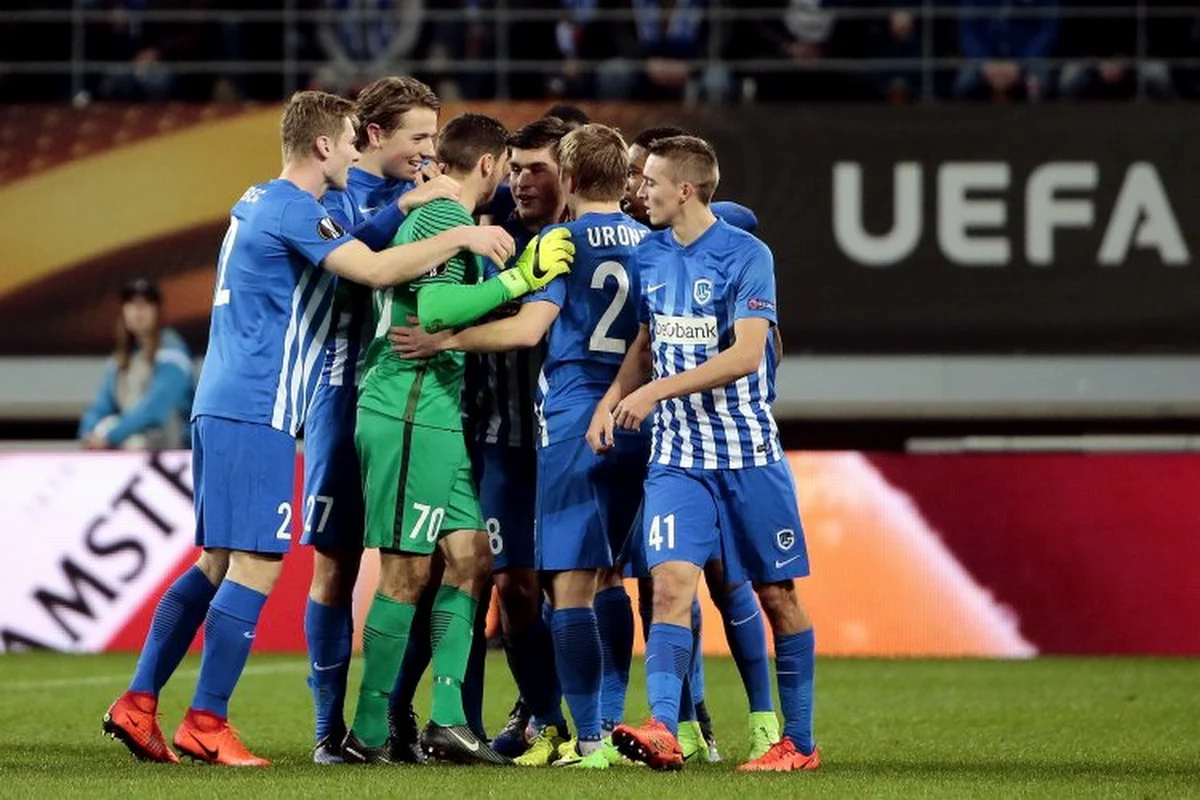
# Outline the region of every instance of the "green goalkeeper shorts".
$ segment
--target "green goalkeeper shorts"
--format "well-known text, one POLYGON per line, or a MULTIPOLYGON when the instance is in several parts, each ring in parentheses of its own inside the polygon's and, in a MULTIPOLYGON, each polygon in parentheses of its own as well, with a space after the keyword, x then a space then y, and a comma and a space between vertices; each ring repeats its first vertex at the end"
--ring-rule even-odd
POLYGON ((457 530, 484 530, 484 525, 462 432, 416 425, 360 407, 357 412, 355 441, 361 467, 366 512, 364 546, 415 554, 431 554, 440 537, 457 530))

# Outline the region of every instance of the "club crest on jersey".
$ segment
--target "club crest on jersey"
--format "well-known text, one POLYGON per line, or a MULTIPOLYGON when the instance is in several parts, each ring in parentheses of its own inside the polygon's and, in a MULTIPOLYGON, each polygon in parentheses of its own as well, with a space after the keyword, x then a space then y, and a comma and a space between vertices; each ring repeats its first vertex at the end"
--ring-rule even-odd
POLYGON ((345 236, 345 230, 336 221, 329 217, 325 217, 317 222, 317 233, 322 239, 329 240, 335 240, 345 236))
POLYGON ((711 300, 713 293, 713 285, 710 279, 702 278, 695 281, 693 289, 693 294, 695 301, 699 304, 706 304, 711 300))
POLYGON ((783 529, 777 532, 776 537, 778 547, 785 552, 790 550, 794 546, 796 539, 793 529, 783 529))

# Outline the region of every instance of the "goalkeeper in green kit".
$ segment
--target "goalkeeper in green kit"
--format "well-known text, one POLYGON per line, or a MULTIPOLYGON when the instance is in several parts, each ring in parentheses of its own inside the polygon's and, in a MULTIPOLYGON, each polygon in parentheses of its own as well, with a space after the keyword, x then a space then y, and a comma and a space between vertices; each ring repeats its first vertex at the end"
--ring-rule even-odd
MULTIPOLYGON (((381 550, 379 585, 366 619, 363 641, 364 674, 352 727, 341 748, 347 763, 393 763, 388 737, 388 701, 408 641, 417 602, 430 579, 432 553, 439 549, 446 565, 432 611, 433 702, 429 723, 421 734, 421 745, 436 758, 464 763, 509 764, 466 726, 461 693, 479 595, 491 571, 491 557, 461 426, 460 396, 464 364, 463 353, 448 351, 427 359, 406 359, 393 352, 386 333, 392 325, 407 325, 411 314, 430 332, 466 325, 498 306, 537 289, 569 270, 574 248, 561 229, 545 239, 534 239, 514 266, 483 282, 479 258, 466 250, 411 284, 375 291, 375 336, 367 350, 365 372, 360 383, 355 440, 362 471, 366 510, 365 546, 381 550)), ((473 225, 472 212, 489 202, 500 180, 506 176, 507 132, 499 121, 480 114, 465 114, 451 120, 439 134, 437 159, 461 186, 459 200, 437 199, 411 212, 397 233, 393 245, 429 238, 458 225, 473 225)))

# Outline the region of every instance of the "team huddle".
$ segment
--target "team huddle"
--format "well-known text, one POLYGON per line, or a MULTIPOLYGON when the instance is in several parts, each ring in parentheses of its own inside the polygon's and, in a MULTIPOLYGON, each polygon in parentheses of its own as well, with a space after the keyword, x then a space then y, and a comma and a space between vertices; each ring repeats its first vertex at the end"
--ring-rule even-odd
POLYGON ((739 770, 792 771, 819 767, 812 720, 814 653, 813 626, 793 587, 809 568, 794 486, 771 411, 779 357, 773 256, 753 234, 754 214, 737 204, 712 202, 720 171, 711 145, 676 128, 650 128, 628 144, 613 127, 547 115, 511 133, 494 117, 466 112, 439 126, 440 100, 415 78, 381 78, 352 100, 314 91, 294 95, 281 118, 281 177, 250 188, 235 205, 219 252, 209 346, 192 408, 197 561, 161 598, 130 686, 104 714, 104 730, 145 761, 178 762, 157 723, 158 696, 203 623, 205 634, 197 691, 172 741, 177 753, 217 765, 266 766, 228 723, 228 703, 248 658, 261 610, 278 577, 296 522, 315 555, 304 621, 316 718, 313 761, 324 764, 446 762, 601 769, 636 761, 663 770, 720 757, 705 702, 697 587, 702 572, 721 617, 749 702, 749 757, 739 770), (482 721, 485 618, 494 587, 499 598, 504 646, 519 695, 505 729, 489 740, 482 721), (362 679, 351 719, 345 711, 353 635, 352 600, 364 547, 379 550, 379 582, 363 626, 362 679), (625 720, 635 618, 624 580, 638 578, 651 720, 639 726, 625 720), (433 703, 423 728, 411 709, 419 681, 431 670, 433 703), (293 509, 296 436, 305 443, 304 507, 293 509), (781 729, 772 697, 764 615, 773 630, 781 729))

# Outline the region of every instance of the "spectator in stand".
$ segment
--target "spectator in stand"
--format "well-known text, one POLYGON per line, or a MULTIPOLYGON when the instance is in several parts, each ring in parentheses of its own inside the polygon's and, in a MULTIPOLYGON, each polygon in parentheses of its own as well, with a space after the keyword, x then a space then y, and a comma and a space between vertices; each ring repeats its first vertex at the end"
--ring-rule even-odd
POLYGON ((364 85, 382 76, 412 74, 424 24, 424 0, 326 0, 325 7, 335 13, 333 18, 322 21, 317 27, 316 35, 327 62, 314 76, 314 88, 341 94, 353 94, 364 85))
POLYGON ((954 86, 954 94, 961 99, 988 99, 1000 102, 1017 99, 1038 100, 1050 89, 1050 71, 1042 62, 1054 54, 1059 36, 1059 0, 960 0, 959 46, 963 56, 970 61, 960 72, 954 86))
POLYGON ((748 39, 741 39, 736 45, 739 58, 779 58, 790 62, 790 69, 767 71, 754 76, 757 97, 769 101, 859 100, 873 96, 866 74, 859 72, 830 71, 821 62, 827 58, 865 58, 865 26, 854 20, 847 22, 839 20, 836 11, 838 0, 775 0, 776 15, 764 22, 758 21, 748 39))
POLYGON ((1136 10, 1127 0, 1073 0, 1089 7, 1111 9, 1114 16, 1080 18, 1068 16, 1064 19, 1062 53, 1072 59, 1062 70, 1059 83, 1060 92, 1065 98, 1085 100, 1128 100, 1139 96, 1139 81, 1148 98, 1160 99, 1170 95, 1170 76, 1166 65, 1159 61, 1145 61, 1140 66, 1134 63, 1134 56, 1138 52, 1136 10))
POLYGON ((116 337, 116 350, 105 371, 102 383, 93 402, 83 415, 78 436, 87 449, 170 449, 186 447, 190 444, 189 427, 193 387, 193 367, 188 348, 177 332, 161 325, 161 296, 157 285, 147 280, 136 280, 124 287, 121 293, 121 308, 116 337))
POLYGON ((868 57, 891 60, 911 60, 911 66, 891 66, 875 71, 873 75, 875 85, 878 91, 889 103, 910 103, 922 93, 922 80, 919 60, 922 55, 923 36, 929 33, 923 30, 918 16, 920 9, 915 2, 896 2, 892 0, 877 0, 872 4, 879 7, 883 15, 867 22, 868 57))

